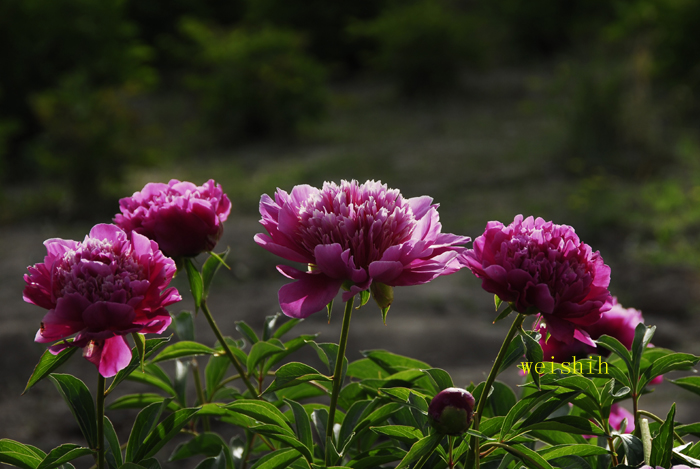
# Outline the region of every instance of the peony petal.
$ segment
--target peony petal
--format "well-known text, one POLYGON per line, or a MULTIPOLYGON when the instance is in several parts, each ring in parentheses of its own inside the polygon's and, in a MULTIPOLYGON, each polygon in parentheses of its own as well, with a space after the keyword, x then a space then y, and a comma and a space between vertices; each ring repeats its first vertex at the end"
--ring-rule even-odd
POLYGON ((123 336, 117 336, 106 340, 102 347, 98 370, 101 375, 106 378, 114 376, 120 371, 128 366, 132 357, 131 349, 123 336))
MULTIPOLYGON (((411 208, 414 216, 417 219, 421 219, 428 211, 432 206, 433 198, 428 196, 421 196, 408 199, 406 201, 411 208)), ((438 207, 434 206, 436 208, 438 207)))
MULTIPOLYGON (((344 279, 348 278, 348 266, 342 259, 343 250, 340 244, 336 243, 331 244, 317 245, 314 251, 315 263, 322 272, 331 278, 336 279, 344 279)), ((349 250, 346 251, 349 255, 349 250)))
POLYGON ((89 237, 114 242, 126 241, 126 234, 120 228, 115 225, 111 224, 98 224, 93 227, 89 233, 89 237))
POLYGON ((305 318, 312 314, 321 310, 335 298, 342 284, 341 280, 332 279, 324 274, 316 274, 308 273, 300 279, 294 282, 284 285, 279 291, 279 302, 283 313, 288 316, 295 318, 305 318))
POLYGON ((37 342, 44 343, 51 342, 68 337, 83 329, 85 325, 82 317, 83 311, 92 305, 88 300, 76 292, 65 296, 57 301, 56 308, 48 311, 42 321, 42 326, 35 339, 37 342))
POLYGON ((369 274, 372 279, 379 282, 389 284, 403 272, 404 266, 400 261, 374 261, 369 266, 369 274))
POLYGON ((254 236, 254 240, 257 244, 273 254, 283 258, 295 262, 310 263, 314 261, 310 256, 303 254, 291 248, 274 242, 270 236, 259 233, 254 236))
POLYGON ((592 340, 590 336, 587 332, 580 329, 575 329, 574 334, 574 338, 579 341, 587 345, 589 345, 595 348, 597 344, 592 340))
POLYGON ((85 325, 89 331, 94 332, 107 330, 112 331, 116 331, 132 329, 134 320, 136 315, 134 308, 126 304, 114 303, 104 301, 100 301, 93 304, 83 311, 82 318, 85 325))
POLYGON ((73 240, 66 240, 58 238, 44 240, 44 244, 47 249, 48 256, 52 258, 61 257, 67 252, 77 250, 80 245, 81 244, 73 240))
POLYGON ((548 314, 552 313, 555 305, 555 301, 551 294, 547 285, 541 283, 527 289, 527 301, 536 307, 540 312, 548 314))
POLYGON ((290 266, 284 265, 278 265, 277 270, 283 275, 288 278, 293 279, 300 279, 304 277, 307 273, 307 271, 302 271, 290 266))
POLYGON ((132 243, 135 255, 139 257, 145 256, 149 257, 153 255, 153 251, 150 239, 136 232, 132 232, 132 243))

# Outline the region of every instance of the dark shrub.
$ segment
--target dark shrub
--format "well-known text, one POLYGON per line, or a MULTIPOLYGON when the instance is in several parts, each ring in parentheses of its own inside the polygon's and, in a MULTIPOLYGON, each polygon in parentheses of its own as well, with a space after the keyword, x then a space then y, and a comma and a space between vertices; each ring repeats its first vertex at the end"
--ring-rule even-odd
POLYGON ((211 29, 198 21, 190 20, 183 23, 184 31, 199 45, 199 52, 193 59, 199 71, 189 77, 188 83, 198 96, 208 124, 223 140, 236 140, 253 138, 271 134, 293 134, 302 122, 319 117, 324 109, 326 97, 325 80, 325 70, 319 63, 305 54, 299 36, 291 32, 267 28, 255 31, 239 29, 224 32, 211 29))

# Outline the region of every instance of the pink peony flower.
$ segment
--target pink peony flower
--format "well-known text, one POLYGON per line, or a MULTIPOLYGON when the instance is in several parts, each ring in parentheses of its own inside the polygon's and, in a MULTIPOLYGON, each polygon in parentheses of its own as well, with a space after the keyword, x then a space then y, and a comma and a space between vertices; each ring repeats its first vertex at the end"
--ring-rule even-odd
POLYGON ((297 281, 282 287, 279 292, 279 299, 282 310, 288 316, 302 318, 322 309, 334 298, 342 285, 348 289, 343 294, 343 301, 347 301, 355 294, 371 287, 381 307, 388 307, 392 296, 385 286, 402 286, 426 283, 441 275, 451 274, 462 267, 457 257, 465 248, 458 246, 469 242, 470 238, 441 232, 437 207, 428 196, 404 199, 398 191, 374 181, 368 181, 363 184, 354 181, 341 181, 340 185, 326 182, 321 190, 307 185, 294 186, 290 194, 278 188, 274 200, 266 194, 262 196, 260 204, 261 223, 270 235, 257 234, 254 241, 272 253, 291 261, 309 264, 308 272, 282 265, 277 268, 282 274, 297 281))
POLYGON ((583 328, 596 322, 604 311, 610 310, 612 298, 608 290, 610 279, 610 270, 598 252, 593 253, 588 245, 581 242, 571 227, 529 217, 523 220, 522 215, 518 215, 508 227, 497 221, 488 222, 484 233, 474 241, 473 249, 465 251, 461 261, 478 277, 482 279, 482 288, 508 302, 520 313, 541 312, 554 339, 570 344, 576 339, 591 345, 595 345, 583 328))
POLYGON ((48 310, 34 339, 41 343, 54 342, 77 334, 72 342, 61 342, 49 348, 54 355, 69 346, 82 347, 84 357, 97 366, 100 374, 105 377, 111 377, 128 365, 131 359, 131 350, 124 336, 130 333, 161 333, 172 321, 165 307, 182 299, 175 288, 166 289, 176 270, 174 261, 164 256, 156 243, 137 233, 129 239, 126 233, 114 225, 100 224, 94 227, 82 243, 73 240, 51 239, 44 242, 48 252, 43 262, 28 268, 30 274, 25 274, 24 300, 48 310))
POLYGON ((120 202, 121 214, 115 215, 114 222, 127 233, 134 231, 156 241, 163 252, 170 257, 193 257, 202 252, 212 251, 223 232, 223 223, 227 218, 231 209, 231 203, 218 184, 211 180, 199 187, 190 182, 183 182, 173 179, 168 184, 158 183, 148 183, 141 192, 135 192, 132 197, 122 198, 120 202))

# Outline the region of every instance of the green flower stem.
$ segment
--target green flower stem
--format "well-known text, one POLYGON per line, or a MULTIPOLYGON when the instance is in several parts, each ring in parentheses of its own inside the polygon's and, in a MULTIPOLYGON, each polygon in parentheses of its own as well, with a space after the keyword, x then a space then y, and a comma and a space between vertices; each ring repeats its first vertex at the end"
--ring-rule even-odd
POLYGON ((453 453, 454 437, 452 436, 448 436, 449 457, 448 466, 449 464, 449 469, 454 469, 453 453))
MULTIPOLYGON (((611 459, 614 467, 618 465, 617 454, 614 447, 614 438, 610 437, 611 438, 607 438, 608 444, 609 449, 611 453, 611 459)), ((607 434, 611 434, 611 428, 609 423, 609 419, 605 419, 603 423, 603 427, 607 434)))
POLYGON ((104 414, 105 392, 105 379, 98 371, 98 379, 96 395, 97 399, 96 405, 97 407, 97 460, 97 469, 106 469, 105 455, 104 430, 104 414))
MULTIPOLYGON (((197 360, 193 358, 191 361, 195 387, 200 406, 207 403, 202 385, 200 374, 200 371, 197 360)), ((204 431, 209 432, 210 430, 210 423, 209 418, 206 416, 202 418, 204 431)))
MULTIPOLYGON (((509 346, 523 322, 526 316, 522 314, 518 313, 511 326, 504 340, 492 367, 486 381, 479 400, 473 421, 473 429, 478 431, 481 417, 487 402, 490 389, 497 376, 509 346)), ((479 438, 472 435, 471 442, 472 451, 475 469, 479 469, 480 465, 480 455, 479 438)))
POLYGON ((342 372, 349 331, 351 317, 354 304, 354 296, 346 302, 340 338, 333 377, 333 382, 330 406, 326 432, 326 465, 331 465, 330 457, 331 453, 329 445, 333 443, 335 414, 339 395, 342 384, 342 372))
POLYGON ((260 397, 255 388, 250 381, 248 376, 245 372, 242 365, 233 353, 224 338, 211 313, 205 300, 202 300, 200 306, 210 326, 224 350, 226 355, 232 363, 243 381, 253 397, 258 398, 260 397))
POLYGON ((641 439, 641 430, 639 416, 640 416, 639 411, 638 402, 640 395, 636 391, 636 383, 634 386, 635 390, 634 390, 632 395, 633 407, 633 415, 635 427, 633 434, 641 439))

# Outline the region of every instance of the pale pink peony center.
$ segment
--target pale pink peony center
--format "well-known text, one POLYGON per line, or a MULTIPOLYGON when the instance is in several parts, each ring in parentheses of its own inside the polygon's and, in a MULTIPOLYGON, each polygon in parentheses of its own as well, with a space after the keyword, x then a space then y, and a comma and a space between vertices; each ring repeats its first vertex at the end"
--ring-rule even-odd
POLYGON ((388 248, 408 241, 417 223, 411 208, 398 191, 376 182, 368 182, 360 185, 355 181, 342 181, 339 187, 334 183, 325 183, 323 189, 313 194, 300 204, 299 211, 300 227, 299 234, 301 243, 312 255, 316 246, 337 243, 345 250, 349 248, 357 268, 366 268, 372 262, 380 259, 388 248))
POLYGON ((56 271, 56 284, 57 296, 61 297, 71 293, 78 293, 92 302, 101 301, 113 301, 126 302, 132 297, 131 283, 145 279, 144 267, 138 263, 134 253, 129 248, 127 252, 122 252, 123 245, 105 240, 89 238, 76 250, 68 250, 55 267, 56 271))

